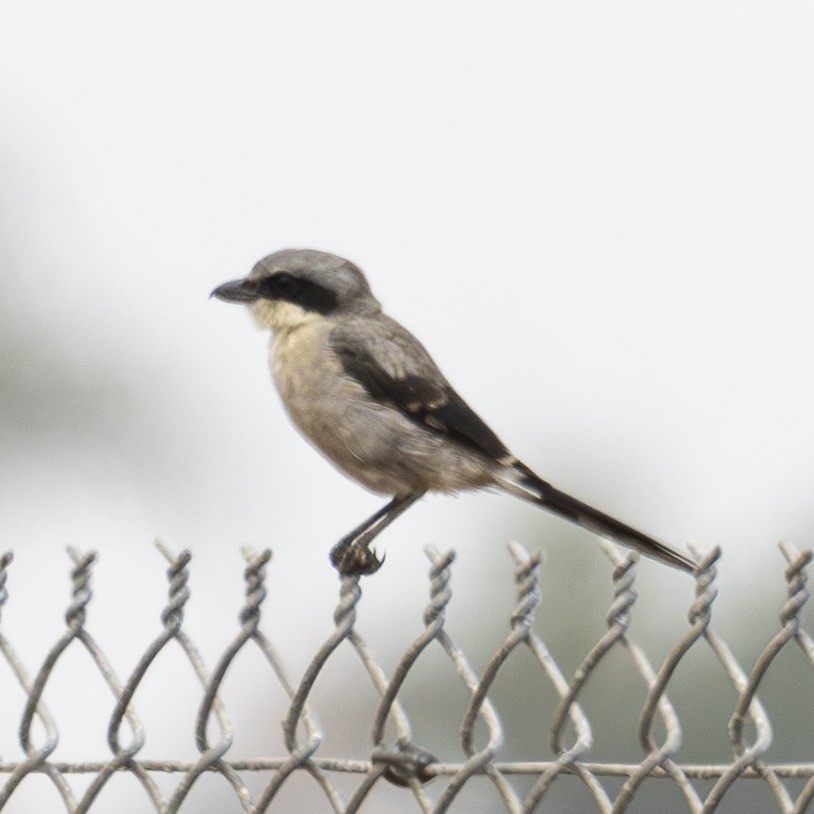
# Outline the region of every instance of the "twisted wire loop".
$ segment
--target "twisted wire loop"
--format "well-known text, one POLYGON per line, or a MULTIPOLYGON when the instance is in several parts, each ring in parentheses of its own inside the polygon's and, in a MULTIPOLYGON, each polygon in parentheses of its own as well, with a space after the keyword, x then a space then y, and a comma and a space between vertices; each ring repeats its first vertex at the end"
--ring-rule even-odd
POLYGON ((519 810, 514 792, 504 781, 492 762, 503 740, 502 726, 493 705, 485 695, 485 691, 479 694, 480 682, 464 654, 444 628, 444 614, 451 597, 449 583, 451 575, 450 568, 455 553, 440 554, 436 548, 429 546, 424 549, 431 563, 431 601, 425 613, 425 623, 433 632, 433 637, 451 660, 454 668, 472 695, 470 703, 463 720, 460 732, 462 746, 467 757, 454 774, 432 810, 434 814, 446 812, 467 780, 475 774, 485 772, 495 784, 504 802, 512 813, 519 810), (474 725, 477 717, 484 721, 488 734, 488 743, 479 751, 475 751, 472 742, 474 725))
MULTIPOLYGON (((209 746, 205 734, 201 735, 199 714, 196 729, 196 743, 200 756, 192 765, 187 767, 170 799, 159 809, 162 813, 171 814, 177 812, 198 777, 206 770, 218 771, 233 788, 244 809, 250 811, 250 802, 248 790, 238 774, 221 759, 233 742, 233 726, 216 694, 209 693, 209 675, 199 651, 183 630, 184 612, 190 593, 188 586, 191 554, 187 549, 175 555, 162 543, 156 540, 156 546, 169 564, 166 574, 169 582, 168 602, 161 614, 163 630, 149 646, 128 680, 128 696, 122 703, 129 702, 152 662, 164 648, 174 641, 186 658, 204 691, 201 707, 207 710, 206 721, 213 710, 220 733, 220 739, 216 745, 209 746)), ((112 742, 115 737, 115 713, 109 732, 112 742)))
MULTIPOLYGON (((526 797, 526 810, 531 811, 536 806, 557 775, 579 765, 576 761, 592 744, 591 728, 586 728, 585 739, 580 739, 569 749, 563 748, 562 737, 567 717, 590 677, 607 654, 615 645, 620 644, 630 650, 636 647, 625 637, 630 621, 630 610, 638 597, 634 588, 635 566, 639 556, 634 552, 629 552, 623 559, 614 548, 607 543, 604 549, 613 563, 614 598, 607 616, 608 631, 589 652, 575 672, 573 680, 563 693, 552 723, 551 747, 558 757, 553 766, 540 777, 526 797)), ((610 800, 595 777, 585 772, 584 777, 601 812, 612 811, 610 800)))
POLYGON ((772 740, 771 724, 765 709, 755 694, 766 668, 782 646, 779 636, 775 637, 764 650, 751 674, 748 678, 724 641, 707 625, 704 631, 704 637, 721 663, 739 695, 735 711, 730 722, 730 736, 733 746, 734 758, 732 764, 725 768, 704 801, 701 813, 714 812, 724 796, 739 777, 747 773, 764 779, 773 791, 782 812, 792 812, 792 801, 777 772, 767 767, 759 760, 759 756, 768 748, 772 740), (755 741, 750 747, 744 743, 743 724, 747 716, 751 719, 756 733, 755 741))
MULTIPOLYGON (((574 743, 568 748, 562 746, 563 731, 567 723, 564 717, 552 725, 552 740, 556 742, 554 750, 557 757, 555 761, 542 767, 541 775, 529 791, 522 805, 522 812, 532 812, 555 779, 565 772, 572 773, 579 777, 586 786, 600 811, 606 814, 610 811, 611 803, 595 774, 578 760, 592 745, 593 737, 589 721, 578 702, 574 701, 566 706, 567 717, 575 736, 574 743)), ((541 559, 539 553, 531 556, 520 546, 514 543, 509 546, 510 553, 516 564, 516 579, 518 583, 518 611, 530 617, 540 599, 538 583, 541 559)), ((562 702, 570 694, 570 686, 564 674, 542 639, 530 625, 524 642, 540 666, 562 702)))
POLYGON ((516 649, 527 642, 533 623, 535 610, 540 600, 538 584, 541 555, 539 551, 529 557, 519 548, 510 543, 509 550, 515 561, 515 581, 517 589, 517 601, 510 616, 510 630, 489 660, 473 693, 463 719, 460 730, 461 744, 464 752, 469 758, 470 773, 461 777, 461 783, 476 771, 483 771, 495 785, 508 811, 512 814, 521 811, 521 801, 509 783, 493 762, 495 756, 503 741, 503 734, 500 722, 488 699, 488 694, 505 662, 516 649), (476 752, 473 741, 475 727, 478 717, 483 717, 487 724, 492 718, 495 723, 490 731, 490 740, 480 752, 476 752))
POLYGON ((6 586, 8 575, 8 569, 13 560, 13 552, 7 551, 0 554, 0 616, 4 605, 8 599, 8 591, 6 586))
MULTIPOLYGON (((108 727, 107 740, 114 757, 103 767, 94 780, 91 789, 95 784, 100 789, 116 771, 126 769, 135 775, 143 785, 156 811, 165 811, 164 803, 157 785, 145 769, 134 758, 145 744, 145 735, 142 727, 136 718, 131 701, 144 675, 156 656, 172 636, 171 629, 176 630, 180 627, 183 615, 183 606, 190 594, 186 586, 188 575, 186 567, 191 557, 189 551, 184 551, 174 562, 168 574, 171 580, 170 601, 162 616, 166 632, 150 645, 120 690, 108 727), (133 735, 130 745, 124 746, 121 742, 121 729, 125 719, 136 722, 135 726, 131 723, 133 735)), ((159 548, 166 557, 172 561, 171 555, 163 545, 157 542, 159 548)))
MULTIPOLYGON (((47 758, 56 747, 58 738, 49 739, 47 750, 35 750, 31 741, 31 728, 47 683, 62 655, 73 641, 81 643, 116 698, 121 696, 122 686, 108 661, 94 639, 85 629, 88 605, 92 597, 90 582, 92 569, 96 559, 95 552, 82 553, 69 546, 68 552, 73 564, 71 575, 73 584, 72 599, 66 615, 67 630, 47 655, 30 689, 21 724, 20 741, 30 760, 21 765, 28 771, 45 767, 47 774, 55 783, 70 811, 80 814, 87 811, 113 772, 108 765, 103 766, 79 801, 75 800, 68 785, 55 768, 46 765, 47 758)), ((125 715, 135 740, 143 743, 143 730, 133 711, 128 709, 125 715)), ((25 774, 15 777, 13 772, 0 798, 0 808, 25 774)), ((136 776, 144 783, 145 774, 136 772, 136 776)), ((146 786, 149 794, 150 788, 149 782, 146 786)))
MULTIPOLYGON (((20 730, 20 741, 27 758, 13 768, 8 779, 0 791, 0 811, 19 785, 29 773, 42 768, 55 786, 67 808, 75 806, 73 794, 66 780, 56 768, 46 763, 48 757, 56 748, 58 741, 58 732, 53 719, 44 702, 39 697, 31 707, 29 724, 20 730), (32 742, 30 732, 35 716, 45 728, 45 741, 38 749, 32 742)), ((34 688, 21 662, 7 639, 0 632, 0 652, 28 699, 32 699, 34 688)), ((13 559, 12 551, 0 554, 0 614, 9 596, 6 586, 8 571, 13 559)))
MULTIPOLYGON (((556 775, 574 764, 580 754, 590 747, 593 737, 589 734, 587 743, 576 742, 576 750, 562 748, 562 735, 570 709, 586 685, 590 677, 607 654, 617 643, 626 644, 625 635, 630 622, 630 609, 638 597, 634 588, 635 566, 639 556, 634 552, 628 552, 625 558, 619 558, 614 549, 607 549, 615 566, 613 571, 614 597, 607 616, 608 630, 593 647, 576 670, 572 681, 561 698, 552 723, 551 747, 557 756, 555 771, 549 770, 536 782, 526 798, 526 810, 531 811, 541 799, 556 775)), ((599 795, 597 785, 588 785, 601 812, 612 811, 611 804, 604 790, 599 795)))
MULTIPOLYGON (((503 731, 496 713, 488 699, 488 693, 497 678, 498 672, 513 652, 527 641, 534 619, 534 612, 540 600, 538 585, 538 576, 541 553, 537 552, 520 563, 515 556, 515 582, 517 590, 517 600, 510 616, 510 630, 490 659, 471 698, 460 728, 461 744, 472 771, 484 771, 497 789, 508 811, 514 814, 521 811, 521 802, 511 785, 493 762, 495 756, 503 741, 503 731), (476 752, 473 741, 475 724, 480 716, 488 723, 492 721, 489 741, 480 752, 476 752)), ((511 554, 513 549, 511 544, 509 550, 511 554)))
MULTIPOLYGON (((148 793, 156 811, 164 811, 164 803, 157 786, 145 769, 134 758, 145 742, 144 732, 139 725, 129 746, 122 746, 120 735, 121 728, 126 716, 130 718, 134 717, 131 701, 144 675, 156 656, 171 637, 170 628, 177 630, 181 622, 184 604, 189 595, 186 585, 187 577, 186 566, 192 556, 185 550, 176 560, 171 571, 171 600, 162 617, 167 631, 150 645, 122 687, 108 726, 108 744, 115 757, 100 772, 95 781, 101 785, 117 770, 125 769, 136 775, 148 793)), ((168 552, 158 544, 169 559, 168 552)))
MULTIPOLYGON (((314 774, 318 769, 313 756, 321 743, 322 735, 314 718, 310 718, 310 726, 306 718, 306 702, 319 674, 332 654, 351 634, 356 618, 356 607, 361 597, 358 576, 341 577, 340 598, 334 613, 335 629, 322 645, 306 668, 302 678, 291 696, 291 703, 283 724, 284 742, 290 755, 278 769, 274 778, 267 788, 261 801, 264 805, 271 800, 287 777, 296 770, 302 768, 314 774), (297 739, 297 727, 302 720, 305 728, 305 740, 300 744, 297 739)), ((339 795, 331 792, 329 800, 336 813, 344 811, 339 795)))
POLYGON ((373 718, 372 734, 373 745, 370 770, 355 791, 345 810, 349 814, 359 810, 365 798, 378 780, 382 777, 395 785, 409 788, 420 808, 426 814, 432 810, 433 805, 423 785, 433 777, 430 770, 436 759, 430 752, 413 743, 408 717, 397 697, 408 673, 428 644, 435 639, 443 623, 443 610, 450 597, 446 586, 449 576, 448 568, 454 557, 454 552, 449 552, 430 570, 431 600, 425 615, 425 629, 406 649, 396 665, 389 682, 357 631, 352 631, 349 640, 366 669, 380 697, 373 718), (385 730, 388 720, 392 721, 396 736, 394 744, 385 744, 385 730))
MULTIPOLYGON (((187 657, 203 688, 203 696, 196 716, 195 735, 196 747, 200 753, 198 759, 187 769, 167 805, 167 812, 176 812, 184 801, 198 777, 206 771, 214 771, 222 775, 235 792, 243 809, 248 812, 254 812, 249 790, 236 771, 225 761, 224 756, 231 747, 234 739, 234 728, 217 693, 227 669, 222 660, 211 674, 207 671, 200 653, 182 630, 184 605, 190 596, 187 587, 189 558, 186 550, 174 559, 168 550, 161 549, 170 563, 167 575, 170 581, 170 599, 167 607, 162 614, 166 640, 176 640, 187 657), (207 733, 207 725, 212 718, 216 721, 220 739, 211 745, 207 733)), ((266 551, 266 562, 272 553, 266 551)))
POLYGON ((689 611, 690 629, 672 649, 665 659, 658 673, 654 672, 642 650, 627 637, 627 646, 639 670, 648 684, 648 692, 639 721, 639 738, 646 756, 625 782, 615 802, 614 813, 626 811, 642 781, 653 773, 656 768, 662 768, 675 782, 684 795, 692 814, 701 811, 702 803, 686 773, 670 758, 681 746, 681 731, 678 717, 666 694, 666 688, 680 662, 689 650, 707 630, 711 616, 711 607, 717 595, 715 564, 720 557, 720 549, 716 548, 701 559, 696 574, 696 597, 689 611), (655 715, 658 710, 666 731, 664 743, 658 747, 651 732, 655 715))
MULTIPOLYGON (((780 544, 781 550, 789 565, 785 572, 788 585, 789 600, 781 610, 780 621, 785 627, 793 619, 797 620, 793 637, 810 663, 814 667, 814 639, 803 629, 799 618, 809 594, 806 588, 807 575, 805 569, 814 558, 814 553, 809 549, 800 552, 790 542, 783 540, 780 544)), ((792 809, 792 814, 803 814, 814 800, 814 775, 807 781, 797 798, 792 809)))
POLYGON ((379 700, 374 714, 372 730, 373 748, 371 758, 371 771, 356 791, 347 808, 346 812, 356 812, 375 782, 381 777, 396 785, 409 788, 422 811, 430 812, 434 806, 423 785, 432 779, 431 767, 437 762, 433 754, 413 743, 408 717, 397 697, 409 672, 427 646, 436 639, 443 625, 445 608, 451 597, 448 585, 450 573, 449 568, 454 559, 454 552, 448 551, 443 556, 437 555, 430 569, 430 602, 424 615, 425 628, 414 641, 410 643, 397 663, 389 681, 355 630, 350 639, 373 681, 379 694, 379 700), (388 720, 392 721, 396 736, 394 744, 385 744, 385 731, 388 720))
MULTIPOLYGON (((268 549, 258 554, 248 548, 244 548, 243 553, 247 563, 244 575, 246 583, 246 602, 240 614, 241 632, 231 648, 227 651, 213 673, 213 683, 219 684, 234 658, 247 641, 252 641, 268 662, 278 681, 289 698, 294 701, 297 691, 288 677, 281 659, 269 640, 259 629, 261 604, 266 599, 265 578, 265 568, 272 554, 268 549)), ((334 810, 341 811, 341 802, 336 791, 321 768, 313 761, 292 759, 293 755, 278 768, 272 779, 259 797, 252 811, 263 812, 267 810, 279 788, 288 776, 299 767, 304 768, 317 782, 334 810)), ((317 747, 321 740, 317 722, 304 700, 298 714, 304 728, 308 744, 317 747)), ((286 740, 290 744, 291 738, 287 733, 286 740)))
POLYGON ((122 746, 120 733, 125 716, 132 715, 132 699, 151 664, 167 643, 179 632, 183 617, 183 607, 189 597, 187 567, 192 555, 187 551, 183 551, 175 559, 163 544, 157 541, 156 545, 171 564, 168 574, 170 581, 170 600, 161 617, 165 629, 148 647, 125 682, 113 711, 108 727, 107 741, 114 757, 97 776, 97 781, 103 782, 117 770, 125 769, 136 775, 144 786, 156 810, 165 812, 165 805, 157 786, 144 767, 135 760, 136 755, 144 745, 145 739, 143 731, 139 728, 129 745, 122 746))
POLYGON ((806 568, 813 557, 809 549, 799 554, 791 544, 783 542, 781 549, 789 564, 785 572, 788 598, 780 613, 781 629, 767 644, 755 664, 748 678, 741 673, 736 684, 739 691, 739 697, 729 725, 730 737, 733 746, 734 760, 731 766, 719 779, 709 794, 703 812, 711 812, 740 775, 750 768, 754 769, 758 776, 765 780, 774 793, 781 812, 802 812, 814 793, 814 778, 810 778, 795 804, 778 773, 759 759, 772 742, 772 731, 768 717, 757 697, 757 691, 770 665, 789 641, 795 638, 805 651, 806 636, 800 636, 800 614, 809 597, 806 587, 806 568), (747 715, 753 719, 756 729, 756 740, 751 746, 746 743, 744 732, 744 722, 747 715))
MULTIPOLYGON (((668 778, 681 790, 691 814, 718 812, 727 793, 740 778, 757 778, 768 784, 782 814, 803 814, 814 805, 814 763, 768 765, 763 758, 772 741, 772 726, 757 694, 778 654, 793 641, 814 668, 814 639, 803 628, 802 615, 809 597, 806 577, 814 555, 782 542, 787 596, 779 612, 780 626, 747 674, 711 624, 720 549, 700 555, 687 629, 656 670, 630 634, 629 625, 635 598, 635 553, 624 556, 608 543, 614 589, 605 632, 584 658, 569 683, 534 625, 540 600, 541 555, 511 544, 517 596, 508 628, 478 677, 446 628, 446 613, 452 599, 451 570, 456 555, 429 547, 429 596, 420 633, 406 646, 389 679, 355 626, 361 594, 359 578, 342 578, 333 629, 296 684, 289 681, 280 656, 260 629, 270 551, 244 550, 245 600, 239 614, 239 628, 210 672, 183 628, 189 591, 190 552, 175 554, 158 544, 168 563, 168 600, 161 614, 161 629, 122 684, 87 628, 91 599, 91 576, 97 555, 70 549, 72 589, 65 628, 31 680, 8 640, 0 632, 0 665, 22 689, 25 697, 19 733, 23 756, 18 762, 0 762, 0 773, 8 776, 0 791, 0 811, 31 773, 47 776, 70 814, 89 811, 113 775, 124 772, 137 778, 152 809, 161 814, 177 814, 203 772, 218 773, 230 785, 245 813, 258 814, 270 810, 280 788, 294 772, 306 772, 314 779, 335 814, 359 814, 377 782, 388 781, 412 796, 423 814, 450 812, 464 786, 476 775, 487 779, 497 790, 501 809, 513 814, 539 813, 556 778, 569 774, 580 778, 601 814, 625 813, 637 799, 645 778, 668 778), (706 642, 737 694, 729 729, 733 755, 729 762, 701 766, 675 763, 682 736, 679 719, 666 693, 688 651, 706 642), (108 759, 73 764, 51 760, 59 739, 56 724, 43 699, 46 688, 65 651, 75 642, 85 651, 116 699, 107 727, 108 759), (138 759, 147 737, 134 709, 134 699, 156 658, 173 641, 181 648, 203 690, 195 721, 196 760, 156 761, 138 759), (347 642, 367 674, 378 696, 372 722, 371 760, 317 757, 323 734, 307 703, 320 673, 342 642, 347 642), (281 757, 228 760, 235 733, 219 696, 242 648, 256 645, 291 701, 282 726, 286 753, 281 757), (560 698, 550 730, 554 760, 510 763, 496 760, 505 735, 490 696, 503 667, 522 646, 529 650, 560 698), (638 737, 645 756, 634 764, 591 763, 584 760, 594 741, 590 724, 579 703, 580 694, 612 648, 622 648, 647 690, 639 721, 638 737), (459 732, 463 761, 444 763, 412 739, 410 722, 400 699, 405 682, 433 641, 442 648, 470 695, 459 732), (330 778, 332 772, 356 773, 361 779, 345 805, 330 778), (272 772, 269 781, 254 801, 239 772, 272 772), (155 773, 178 773, 181 779, 166 800, 159 791, 155 773), (69 772, 94 775, 84 794, 77 794, 66 781, 69 772), (619 794, 612 800, 599 778, 624 778, 619 794), (509 781, 517 773, 534 781, 523 797, 509 781), (700 796, 692 782, 701 779, 716 780, 706 797, 700 796), (795 799, 784 784, 790 777, 805 781, 795 799), (448 781, 433 797, 428 781, 441 775, 448 781), (484 723, 487 742, 475 744, 478 720, 484 723), (664 735, 660 743, 654 735, 657 720, 664 735)), ((13 556, 0 553, 0 619, 9 598, 8 579, 13 556)))

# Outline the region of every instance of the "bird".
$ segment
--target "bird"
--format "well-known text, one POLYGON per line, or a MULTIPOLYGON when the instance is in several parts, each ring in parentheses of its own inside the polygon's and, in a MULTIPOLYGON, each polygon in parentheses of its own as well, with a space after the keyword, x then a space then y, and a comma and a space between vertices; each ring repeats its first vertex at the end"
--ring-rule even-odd
POLYGON ((371 575, 383 563, 371 545, 374 538, 428 492, 452 493, 489 487, 517 496, 587 529, 684 571, 695 572, 697 564, 688 556, 552 486, 519 460, 455 391, 423 345, 408 330, 385 313, 360 268, 347 259, 317 249, 284 249, 259 260, 246 277, 221 284, 209 296, 249 307, 258 326, 271 331, 268 365, 286 411, 303 436, 338 468, 372 492, 389 496, 391 501, 341 539, 330 551, 330 560, 342 576, 371 575))

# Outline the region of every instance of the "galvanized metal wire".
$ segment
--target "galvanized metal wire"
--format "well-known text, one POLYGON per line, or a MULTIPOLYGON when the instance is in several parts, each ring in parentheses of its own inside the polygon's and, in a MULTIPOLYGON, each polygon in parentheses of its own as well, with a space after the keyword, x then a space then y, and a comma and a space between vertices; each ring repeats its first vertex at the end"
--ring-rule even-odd
MULTIPOLYGON (((814 638, 803 629, 802 614, 809 596, 805 581, 813 552, 782 542, 787 599, 780 610, 780 626, 750 668, 743 668, 712 623, 719 549, 696 554, 700 564, 686 631, 655 666, 629 632, 636 599, 636 555, 605 546, 612 565, 613 599, 607 615, 607 629, 569 678, 537 629, 534 615, 540 601, 540 557, 512 544, 517 598, 508 629, 481 671, 476 671, 448 628, 446 612, 453 599, 450 581, 455 554, 429 547, 429 598, 420 635, 407 642, 389 677, 356 626, 356 613, 364 594, 358 578, 341 578, 332 630, 297 680, 291 679, 282 658, 261 628, 266 572, 272 552, 245 550, 245 597, 237 632, 210 670, 184 629, 184 614, 190 594, 190 551, 175 555, 159 546, 168 563, 169 593, 159 632, 122 681, 86 626, 96 554, 70 549, 72 593, 64 631, 33 673, 28 672, 0 627, 0 669, 8 670, 26 697, 17 737, 23 759, 0 761, 0 811, 29 775, 48 778, 67 812, 90 812, 112 776, 128 772, 144 789, 137 811, 179 812, 203 774, 216 772, 225 780, 243 812, 278 811, 275 802, 293 775, 307 772, 322 792, 326 811, 347 814, 364 810, 375 786, 386 783, 402 790, 404 809, 436 814, 454 810, 464 788, 477 777, 490 782, 504 812, 523 814, 543 811, 557 778, 568 776, 583 784, 594 811, 611 814, 629 811, 647 778, 671 784, 680 792, 684 810, 696 814, 719 811, 734 785, 748 780, 766 784, 779 813, 800 814, 814 807, 814 762, 770 763, 763 759, 773 740, 771 721, 757 694, 782 650, 798 647, 814 681, 814 638), (715 764, 677 762, 682 736, 681 720, 667 694, 676 671, 693 648, 709 648, 736 692, 729 723, 730 760, 715 764), (148 741, 133 698, 158 655, 170 645, 179 647, 201 687, 195 730, 196 760, 159 761, 138 757, 148 741), (95 761, 52 760, 59 740, 58 723, 43 701, 45 688, 67 648, 83 647, 113 697, 107 732, 108 757, 95 761), (222 684, 242 649, 257 647, 289 699, 282 727, 284 754, 246 759, 229 758, 236 732, 221 697, 222 684), (342 644, 348 645, 365 671, 378 700, 372 721, 368 760, 321 755, 323 732, 309 703, 317 680, 342 644), (610 652, 622 652, 647 691, 637 727, 642 756, 638 762, 601 763, 590 759, 594 732, 581 702, 584 689, 610 652), (501 760, 506 735, 492 690, 505 667, 521 650, 526 650, 559 699, 549 730, 553 759, 501 760), (461 760, 443 763, 433 755, 431 744, 416 743, 401 696, 405 683, 429 648, 439 648, 451 664, 469 699, 458 732, 461 760), (90 783, 80 795, 67 779, 72 774, 90 775, 90 783), (358 775, 358 782, 349 795, 338 788, 338 776, 358 775), (169 794, 161 792, 158 775, 180 775, 169 794), (244 777, 265 772, 265 786, 252 792, 244 777), (621 789, 607 779, 623 778, 621 789)), ((0 624, 9 593, 12 554, 0 554, 0 624)))

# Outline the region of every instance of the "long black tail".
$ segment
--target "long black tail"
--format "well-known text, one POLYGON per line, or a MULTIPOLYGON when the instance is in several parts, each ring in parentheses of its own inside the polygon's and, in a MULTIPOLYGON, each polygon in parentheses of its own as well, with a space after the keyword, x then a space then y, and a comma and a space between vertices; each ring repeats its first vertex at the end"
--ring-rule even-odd
POLYGON ((667 545, 657 541, 608 515, 560 491, 541 479, 524 465, 518 462, 497 475, 499 484, 508 491, 565 518, 589 530, 634 548, 649 556, 689 572, 695 571, 697 565, 692 559, 667 545))

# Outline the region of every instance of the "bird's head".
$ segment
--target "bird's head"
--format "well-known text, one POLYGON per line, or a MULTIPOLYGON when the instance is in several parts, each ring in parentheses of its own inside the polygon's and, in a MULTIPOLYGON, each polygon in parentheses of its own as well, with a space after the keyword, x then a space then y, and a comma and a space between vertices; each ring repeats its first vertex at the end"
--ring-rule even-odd
POLYGON ((222 284, 213 290, 210 295, 224 301, 249 305, 259 326, 275 330, 290 329, 312 319, 374 311, 380 309, 362 272, 350 261, 329 253, 308 249, 288 249, 271 254, 258 262, 247 277, 222 284))

